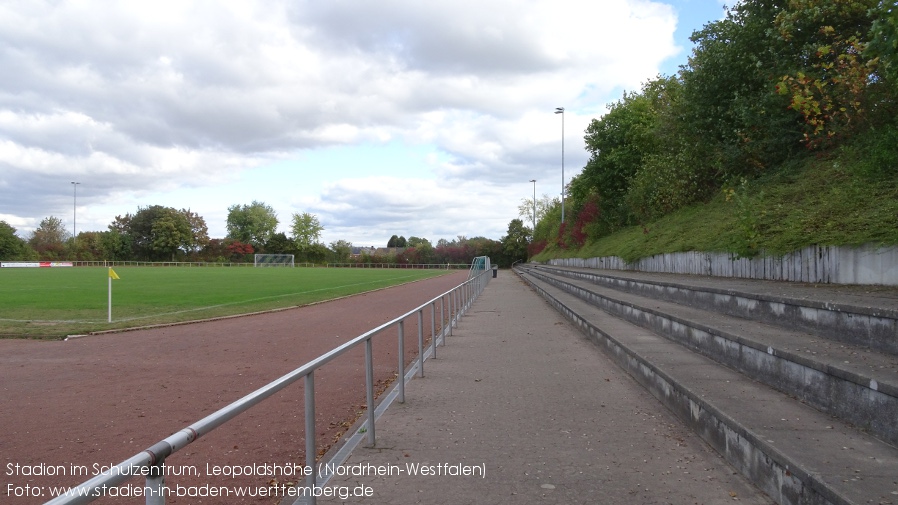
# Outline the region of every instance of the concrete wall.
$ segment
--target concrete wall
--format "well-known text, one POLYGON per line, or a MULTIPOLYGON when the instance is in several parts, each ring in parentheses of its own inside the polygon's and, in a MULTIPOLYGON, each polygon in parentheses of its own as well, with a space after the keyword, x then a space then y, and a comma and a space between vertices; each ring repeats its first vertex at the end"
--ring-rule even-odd
POLYGON ((779 257, 736 258, 727 253, 685 252, 664 254, 648 257, 629 263, 617 257, 555 259, 548 261, 551 265, 651 272, 674 273, 819 283, 898 285, 898 247, 881 247, 866 245, 857 247, 813 246, 779 257))

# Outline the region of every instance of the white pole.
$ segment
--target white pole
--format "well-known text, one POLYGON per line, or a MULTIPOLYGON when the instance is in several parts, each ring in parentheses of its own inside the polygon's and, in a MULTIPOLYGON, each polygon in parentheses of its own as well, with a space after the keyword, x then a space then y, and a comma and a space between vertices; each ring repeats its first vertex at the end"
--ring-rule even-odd
POLYGON ((112 321, 112 278, 110 274, 108 277, 108 322, 111 323, 112 321))

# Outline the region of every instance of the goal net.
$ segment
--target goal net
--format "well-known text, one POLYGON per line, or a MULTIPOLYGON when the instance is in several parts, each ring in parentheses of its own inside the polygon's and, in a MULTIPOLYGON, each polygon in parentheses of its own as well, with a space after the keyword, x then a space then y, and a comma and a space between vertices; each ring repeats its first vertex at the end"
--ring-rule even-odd
POLYGON ((481 273, 485 270, 491 270, 491 264, 489 256, 478 256, 480 257, 475 257, 472 261, 471 267, 469 271, 469 279, 475 277, 481 273))
POLYGON ((294 267, 294 254, 254 254, 254 267, 294 267))

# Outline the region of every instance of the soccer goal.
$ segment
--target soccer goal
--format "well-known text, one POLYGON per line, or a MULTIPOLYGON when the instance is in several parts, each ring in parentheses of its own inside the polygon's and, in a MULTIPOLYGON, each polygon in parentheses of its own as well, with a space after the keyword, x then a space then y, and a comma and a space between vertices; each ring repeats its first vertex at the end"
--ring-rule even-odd
POLYGON ((254 254, 254 267, 294 267, 294 254, 254 254))
POLYGON ((487 256, 478 256, 480 257, 475 257, 472 261, 471 267, 469 271, 469 279, 475 277, 485 270, 491 270, 491 265, 490 258, 487 256))

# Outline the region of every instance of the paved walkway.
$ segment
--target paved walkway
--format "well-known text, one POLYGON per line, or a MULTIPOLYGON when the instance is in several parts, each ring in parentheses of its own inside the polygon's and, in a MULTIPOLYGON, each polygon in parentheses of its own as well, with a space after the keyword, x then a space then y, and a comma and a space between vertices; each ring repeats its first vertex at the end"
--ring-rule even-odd
POLYGON ((502 269, 464 318, 446 346, 438 348, 437 359, 425 362, 426 378, 414 378, 406 387, 406 404, 394 403, 378 421, 376 448, 358 447, 340 469, 357 475, 334 476, 325 486, 336 492, 360 492, 365 485, 370 497, 318 498, 318 503, 423 504, 521 504, 528 503, 591 504, 713 504, 734 503, 767 504, 772 502, 734 470, 512 273, 502 269), (415 466, 439 473, 427 476, 409 471, 415 466))

